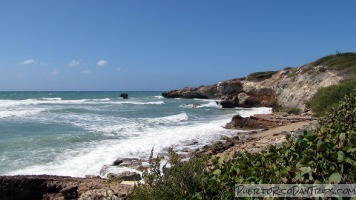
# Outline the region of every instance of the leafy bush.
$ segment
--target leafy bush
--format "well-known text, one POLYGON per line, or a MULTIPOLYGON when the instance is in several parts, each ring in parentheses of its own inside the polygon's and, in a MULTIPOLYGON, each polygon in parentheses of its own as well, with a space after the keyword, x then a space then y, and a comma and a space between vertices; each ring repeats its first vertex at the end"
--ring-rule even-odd
POLYGON ((297 114, 295 115, 302 113, 302 110, 300 108, 292 107, 283 107, 277 104, 276 105, 272 107, 272 111, 275 112, 285 112, 289 114, 297 114))
POLYGON ((173 149, 169 149, 169 162, 171 166, 169 167, 165 165, 161 168, 160 162, 163 159, 159 157, 153 158, 153 149, 149 160, 150 168, 143 173, 144 184, 141 183, 134 187, 133 192, 128 197, 128 199, 179 199, 192 198, 195 194, 199 194, 202 187, 202 181, 204 176, 204 171, 206 167, 207 159, 206 157, 191 157, 187 162, 181 162, 178 154, 173 151, 173 149))
POLYGON ((266 184, 270 183, 291 184, 298 183, 302 184, 325 183, 338 183, 342 184, 355 183, 356 179, 356 150, 355 146, 356 142, 356 92, 354 91, 340 106, 324 118, 320 120, 320 127, 315 133, 311 132, 305 132, 299 137, 294 138, 290 137, 283 143, 279 146, 270 145, 267 150, 257 153, 249 153, 237 152, 232 159, 226 160, 222 162, 217 158, 212 159, 213 165, 210 171, 207 175, 202 196, 213 197, 217 199, 230 199, 234 198, 234 188, 235 184, 262 183, 266 184))
POLYGON ((356 81, 355 79, 353 80, 349 80, 339 84, 340 85, 333 85, 328 87, 322 88, 306 103, 306 106, 312 109, 312 110, 316 115, 321 116, 325 114, 326 112, 330 111, 332 107, 335 107, 338 103, 345 95, 349 94, 352 90, 356 89, 356 81))
POLYGON ((264 72, 257 72, 249 74, 246 78, 246 80, 251 81, 261 81, 271 77, 279 71, 266 71, 264 72))

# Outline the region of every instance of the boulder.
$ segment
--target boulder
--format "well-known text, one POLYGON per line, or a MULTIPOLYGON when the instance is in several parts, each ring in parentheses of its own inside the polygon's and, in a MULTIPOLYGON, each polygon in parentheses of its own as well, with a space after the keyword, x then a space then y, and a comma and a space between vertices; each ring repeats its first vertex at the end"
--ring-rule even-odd
POLYGON ((258 120, 250 117, 244 118, 239 115, 235 115, 230 122, 226 124, 226 128, 231 129, 244 129, 242 130, 251 129, 258 129, 267 128, 267 126, 265 124, 258 120))
POLYGON ((107 176, 109 180, 126 181, 139 181, 141 179, 141 175, 139 173, 126 171, 124 172, 123 172, 119 174, 109 173, 107 176))
POLYGON ((118 159, 114 161, 113 164, 115 166, 119 165, 125 161, 121 159, 118 159))
POLYGON ((120 96, 121 97, 124 99, 128 99, 128 94, 126 93, 121 93, 120 96))
POLYGON ((233 108, 238 106, 239 104, 239 100, 237 96, 235 95, 225 95, 227 96, 223 96, 221 100, 220 105, 224 108, 233 108))

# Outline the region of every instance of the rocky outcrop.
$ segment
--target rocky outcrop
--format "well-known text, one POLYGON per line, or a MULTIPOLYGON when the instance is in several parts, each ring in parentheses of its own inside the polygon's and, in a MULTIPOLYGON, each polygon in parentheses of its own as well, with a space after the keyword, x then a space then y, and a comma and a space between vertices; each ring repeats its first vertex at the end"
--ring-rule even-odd
POLYGON ((207 86, 201 86, 197 88, 184 88, 180 90, 173 90, 162 93, 162 96, 168 98, 188 98, 217 99, 221 101, 221 105, 225 108, 242 107, 252 107, 265 106, 270 107, 277 106, 287 108, 297 108, 302 110, 305 109, 305 102, 309 99, 321 88, 340 83, 348 75, 333 67, 328 67, 328 62, 319 62, 320 58, 318 61, 295 68, 286 68, 280 71, 259 72, 251 74, 247 77, 223 81, 215 85, 207 86))
POLYGON ((166 98, 185 98, 190 99, 194 98, 207 99, 212 99, 217 98, 219 97, 216 85, 212 85, 214 86, 201 86, 196 88, 192 87, 188 87, 178 90, 174 90, 162 93, 162 96, 166 98))
POLYGON ((54 199, 52 200, 61 199, 105 199, 110 192, 111 196, 110 199, 118 199, 125 196, 132 190, 132 186, 128 185, 123 185, 115 183, 108 183, 107 180, 99 178, 79 178, 43 175, 31 175, 29 176, 0 176, 0 200, 31 200, 54 199), (95 196, 98 198, 86 198, 89 196, 95 196))
POLYGON ((121 97, 124 99, 128 99, 128 94, 126 93, 121 93, 120 96, 121 97))
POLYGON ((124 172, 123 172, 119 174, 109 173, 107 176, 109 180, 115 180, 119 182, 124 181, 139 181, 141 179, 141 175, 139 173, 126 171, 124 172))
POLYGON ((230 122, 226 124, 225 128, 232 129, 248 130, 249 129, 263 129, 270 128, 287 125, 292 123, 304 121, 312 121, 317 119, 313 117, 311 113, 304 113, 297 115, 285 113, 281 112, 283 113, 260 114, 256 114, 250 117, 245 117, 247 118, 242 117, 239 115, 235 115, 230 122))

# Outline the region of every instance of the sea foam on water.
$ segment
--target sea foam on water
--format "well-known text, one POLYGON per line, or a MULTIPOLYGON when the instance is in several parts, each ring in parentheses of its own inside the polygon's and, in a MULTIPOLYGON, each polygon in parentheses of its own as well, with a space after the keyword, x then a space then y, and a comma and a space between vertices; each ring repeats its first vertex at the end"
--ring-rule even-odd
POLYGON ((22 99, 0 99, 0 167, 0 174, 12 175, 19 174, 44 174, 83 177, 87 175, 100 175, 100 171, 105 167, 107 173, 111 171, 116 172, 124 169, 111 166, 114 160, 121 158, 136 158, 147 160, 153 147, 156 153, 164 153, 170 147, 180 149, 191 141, 195 141, 195 145, 186 148, 198 148, 219 139, 223 135, 233 135, 234 131, 224 129, 223 126, 236 114, 246 117, 258 113, 271 113, 271 108, 233 109, 223 109, 213 100, 207 100, 163 99, 154 92, 135 93, 125 100, 117 98, 117 93, 112 92, 104 93, 85 93, 81 92, 69 94, 52 92, 51 97, 45 94, 36 93, 36 99, 30 93, 22 99), (199 105, 194 108, 182 105, 194 105, 199 105))

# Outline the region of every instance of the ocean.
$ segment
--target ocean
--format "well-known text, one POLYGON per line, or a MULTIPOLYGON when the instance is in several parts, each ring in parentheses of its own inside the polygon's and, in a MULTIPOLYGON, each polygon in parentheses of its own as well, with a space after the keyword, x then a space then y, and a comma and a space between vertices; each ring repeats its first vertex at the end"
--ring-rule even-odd
POLYGON ((201 147, 224 136, 229 136, 236 134, 236 130, 229 130, 222 128, 236 114, 246 117, 258 113, 271 113, 271 108, 246 108, 222 109, 214 100, 188 99, 163 99, 160 92, 127 92, 130 99, 123 99, 119 97, 121 92, 0 92, 0 175, 21 175, 42 174, 81 177, 88 175, 99 175, 103 177, 109 172, 120 172, 128 169, 110 166, 118 158, 132 158, 147 159, 153 147, 155 153, 165 153, 170 146, 179 151, 185 148, 193 149, 201 147))

